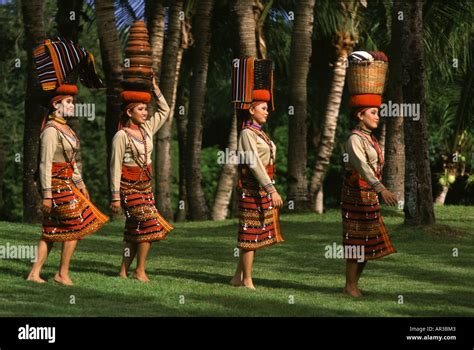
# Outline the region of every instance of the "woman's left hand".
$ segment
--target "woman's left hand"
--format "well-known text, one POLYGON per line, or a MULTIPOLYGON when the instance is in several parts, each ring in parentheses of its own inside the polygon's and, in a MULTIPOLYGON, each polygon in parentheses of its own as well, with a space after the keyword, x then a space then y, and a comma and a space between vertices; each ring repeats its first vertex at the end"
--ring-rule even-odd
POLYGON ((159 96, 161 92, 158 85, 156 80, 156 76, 154 74, 152 80, 153 89, 156 95, 159 96))

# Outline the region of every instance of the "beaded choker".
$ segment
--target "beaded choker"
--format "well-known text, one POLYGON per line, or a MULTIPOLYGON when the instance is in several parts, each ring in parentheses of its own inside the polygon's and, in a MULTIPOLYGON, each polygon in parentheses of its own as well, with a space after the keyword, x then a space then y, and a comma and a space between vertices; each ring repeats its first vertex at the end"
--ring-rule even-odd
POLYGON ((131 123, 130 124, 129 126, 128 124, 128 128, 132 129, 133 130, 139 130, 139 126, 135 124, 131 123))
POLYGON ((247 121, 245 124, 245 126, 250 127, 257 128, 255 129, 261 130, 262 128, 262 126, 258 124, 253 122, 254 121, 247 121))
POLYGON ((357 130, 358 130, 367 135, 371 135, 372 133, 372 131, 365 129, 359 126, 358 128, 357 126, 357 130))
POLYGON ((48 119, 53 120, 59 123, 64 125, 65 123, 66 125, 66 120, 64 118, 52 115, 49 115, 48 119))

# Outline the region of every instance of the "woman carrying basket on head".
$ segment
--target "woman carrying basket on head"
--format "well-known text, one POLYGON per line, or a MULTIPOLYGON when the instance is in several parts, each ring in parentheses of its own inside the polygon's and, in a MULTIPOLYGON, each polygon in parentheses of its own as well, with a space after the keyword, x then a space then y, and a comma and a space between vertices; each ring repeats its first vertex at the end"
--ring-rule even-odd
POLYGON ((389 205, 397 205, 397 199, 381 182, 382 167, 384 162, 382 152, 377 140, 373 134, 379 123, 378 111, 382 101, 381 97, 383 90, 388 58, 381 52, 371 52, 359 51, 354 53, 349 57, 351 61, 348 72, 350 99, 351 117, 357 124, 345 144, 345 151, 348 156, 348 160, 345 164, 346 173, 344 179, 341 194, 341 210, 343 225, 343 243, 345 252, 361 252, 359 256, 346 256, 346 284, 342 292, 354 297, 362 296, 358 286, 358 282, 368 260, 379 259, 396 251, 392 244, 380 213, 379 196, 389 205))

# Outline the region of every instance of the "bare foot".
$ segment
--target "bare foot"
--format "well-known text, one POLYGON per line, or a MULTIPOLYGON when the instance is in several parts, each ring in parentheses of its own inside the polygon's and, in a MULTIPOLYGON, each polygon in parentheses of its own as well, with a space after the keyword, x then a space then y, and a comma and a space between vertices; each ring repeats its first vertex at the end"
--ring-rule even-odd
POLYGON ((346 286, 343 290, 343 293, 352 297, 362 297, 362 294, 358 288, 350 288, 346 286))
POLYGON ((119 274, 119 278, 123 279, 127 279, 128 277, 128 273, 124 272, 121 271, 119 274))
POLYGON ((46 280, 42 279, 40 276, 36 275, 34 275, 30 274, 27 278, 26 280, 29 281, 41 284, 46 283, 46 280))
POLYGON ((231 279, 230 284, 230 285, 235 287, 239 287, 243 286, 242 280, 238 278, 235 277, 235 276, 231 279))
POLYGON ((138 280, 142 282, 150 282, 150 281, 146 273, 144 272, 139 272, 135 271, 133 274, 133 278, 138 280))
POLYGON ((246 288, 253 290, 255 290, 256 289, 253 284, 253 281, 251 280, 244 280, 243 282, 242 280, 242 285, 246 288))
POLYGON ((67 286, 73 286, 73 283, 71 279, 67 276, 60 276, 58 272, 54 277, 54 281, 60 284, 67 286))

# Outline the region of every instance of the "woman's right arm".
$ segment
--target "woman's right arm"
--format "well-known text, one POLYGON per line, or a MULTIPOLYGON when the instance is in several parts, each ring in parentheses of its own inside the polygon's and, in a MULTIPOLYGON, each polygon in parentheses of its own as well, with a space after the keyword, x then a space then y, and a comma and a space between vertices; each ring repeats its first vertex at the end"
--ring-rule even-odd
POLYGON ((110 168, 110 174, 111 178, 110 183, 111 197, 111 201, 120 203, 120 184, 122 172, 122 165, 124 156, 126 149, 126 145, 127 139, 124 131, 120 131, 115 134, 112 143, 111 157, 110 168))
POLYGON ((50 214, 52 203, 52 187, 51 183, 52 173, 52 165, 55 151, 58 145, 58 132, 53 128, 48 126, 42 133, 40 137, 40 163, 39 167, 41 188, 42 188, 42 210, 44 214, 50 214))
POLYGON ((41 147, 40 154, 40 167, 39 167, 42 192, 43 199, 52 199, 52 190, 51 186, 52 170, 52 166, 54 154, 58 145, 58 136, 57 132, 53 127, 49 127, 41 134, 40 147, 41 147))

